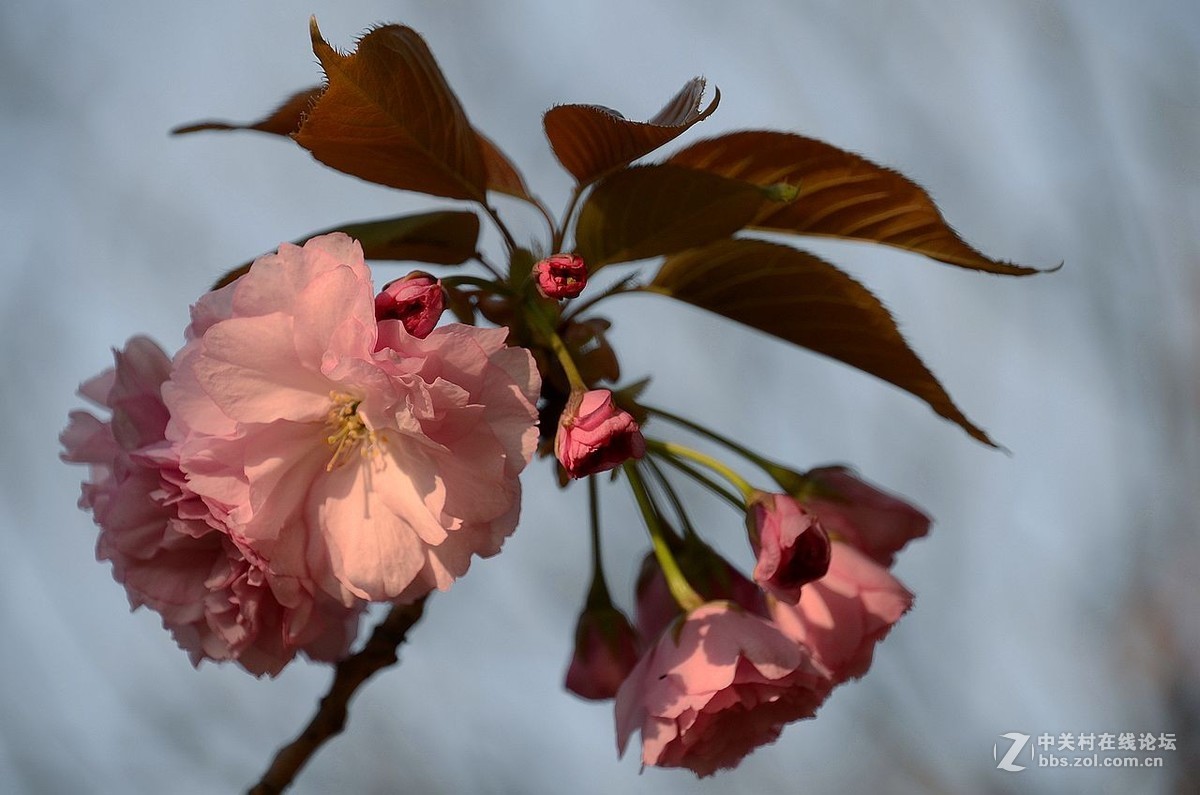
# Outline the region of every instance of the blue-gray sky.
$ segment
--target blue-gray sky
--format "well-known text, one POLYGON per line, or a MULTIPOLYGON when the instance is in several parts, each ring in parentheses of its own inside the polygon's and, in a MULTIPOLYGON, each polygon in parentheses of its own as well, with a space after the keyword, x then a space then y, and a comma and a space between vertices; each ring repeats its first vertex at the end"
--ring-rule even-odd
MULTIPOLYGON (((610 315, 627 377, 655 376, 649 396, 800 468, 841 460, 920 503, 937 519, 932 535, 904 552, 896 570, 918 602, 880 649, 869 677, 836 692, 817 720, 793 726, 735 771, 699 783, 686 771, 638 771, 636 753, 616 761, 610 708, 580 702, 560 689, 575 614, 588 572, 583 490, 558 493, 544 463, 527 472, 525 518, 503 552, 434 600, 397 667, 370 684, 353 707, 348 733, 321 752, 294 791, 407 792, 959 792, 1168 791, 1189 762, 1185 751, 1167 752, 1165 770, 996 770, 991 751, 1003 732, 1174 732, 1194 746, 1200 642, 1195 581, 1200 369, 1200 14, 1188 0, 1069 2, 683 2, 345 2, 314 7, 285 2, 196 4, 17 0, 0 7, 0 231, 4 236, 0 400, 10 423, 0 455, 0 621, 0 777, 6 792, 232 792, 254 780, 277 745, 299 729, 328 680, 328 669, 298 662, 275 681, 256 681, 235 667, 192 667, 149 612, 128 613, 123 591, 93 558, 94 526, 75 506, 82 470, 57 461, 57 440, 78 383, 111 363, 109 349, 142 332, 175 349, 191 303, 222 271, 284 241, 333 224, 430 206, 425 198, 388 191, 329 171, 287 142, 250 134, 169 139, 169 127, 205 116, 250 119, 320 76, 307 42, 307 16, 315 11, 328 40, 345 49, 372 22, 402 21, 424 34, 472 118, 522 166, 534 190, 558 208, 571 184, 544 144, 539 114, 557 102, 595 102, 644 118, 697 73, 722 89, 721 109, 682 141, 740 128, 779 128, 819 137, 900 170, 927 187, 965 238, 996 257, 1039 266, 1067 263, 1057 274, 1012 280, 957 270, 894 251, 829 241, 810 246, 872 286, 967 413, 1013 453, 980 447, 908 395, 837 364, 648 296, 612 301, 610 315)), ((624 600, 646 540, 627 493, 612 488, 605 503, 610 581, 624 600)), ((711 538, 744 565, 749 557, 734 517, 714 511, 711 538)), ((538 233, 538 219, 513 202, 500 208, 525 240, 538 233)))

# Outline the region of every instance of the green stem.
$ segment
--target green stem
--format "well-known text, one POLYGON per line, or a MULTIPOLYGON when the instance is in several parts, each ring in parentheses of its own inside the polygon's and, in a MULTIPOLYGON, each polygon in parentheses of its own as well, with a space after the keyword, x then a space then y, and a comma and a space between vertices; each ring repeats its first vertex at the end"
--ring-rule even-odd
POLYGON ((572 391, 584 392, 588 390, 588 386, 582 377, 565 344, 554 328, 552 323, 544 314, 539 305, 526 303, 529 308, 527 316, 546 339, 565 372, 572 391))
POLYGON ((757 465, 770 464, 766 459, 732 440, 693 421, 657 407, 642 404, 642 408, 653 414, 657 415, 689 429, 705 437, 725 446, 734 452, 744 457, 757 465))
POLYGON ((589 512, 593 565, 593 578, 587 601, 589 607, 611 606, 611 598, 604 575, 600 541, 599 501, 597 491, 596 477, 588 477, 589 512))
POLYGON ((786 491, 791 494, 799 494, 805 489, 805 480, 797 473, 770 460, 752 451, 732 440, 695 422, 660 408, 641 404, 646 411, 683 426, 726 447, 737 454, 745 458, 767 473, 786 491))
POLYGON ((564 343, 557 333, 552 330, 549 333, 549 341, 552 349, 562 365, 567 376, 570 385, 573 391, 587 391, 588 388, 564 343))
POLYGON ((742 496, 748 501, 756 490, 750 483, 736 472, 719 460, 697 450, 678 444, 655 439, 646 439, 648 449, 661 454, 688 459, 705 467, 722 476, 741 492, 742 496))
POLYGON ((744 501, 728 491, 725 487, 715 481, 699 470, 687 463, 677 458, 665 455, 661 457, 663 461, 678 469, 712 492, 726 501, 738 511, 744 511, 745 507, 744 501))
POLYGON ((694 537, 696 532, 677 493, 661 468, 652 457, 646 457, 644 462, 659 483, 671 504, 684 530, 685 536, 694 537))
POLYGON ((662 570, 670 592, 683 611, 687 613, 701 606, 705 601, 688 583, 671 552, 658 518, 658 514, 637 468, 633 462, 626 462, 623 467, 648 528, 656 558, 662 570))

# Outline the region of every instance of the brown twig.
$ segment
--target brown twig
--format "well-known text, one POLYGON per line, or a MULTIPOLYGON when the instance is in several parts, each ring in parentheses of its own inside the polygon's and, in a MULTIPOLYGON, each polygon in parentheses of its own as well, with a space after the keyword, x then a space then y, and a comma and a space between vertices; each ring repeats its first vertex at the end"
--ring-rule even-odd
POLYGON ((259 782, 248 791, 248 795, 279 795, 290 785, 300 770, 320 747, 343 730, 347 717, 348 702, 358 688, 376 672, 397 662, 397 648, 404 642, 408 632, 422 616, 425 601, 424 597, 412 604, 393 607, 386 618, 375 628, 363 649, 338 663, 330 690, 321 700, 316 714, 297 738, 280 749, 259 782))

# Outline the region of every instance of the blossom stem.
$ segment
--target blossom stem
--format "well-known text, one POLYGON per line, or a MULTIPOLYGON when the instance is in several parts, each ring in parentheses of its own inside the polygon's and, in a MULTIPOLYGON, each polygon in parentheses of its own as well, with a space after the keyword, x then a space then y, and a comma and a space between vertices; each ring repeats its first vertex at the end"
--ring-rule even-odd
POLYGON ((651 413, 683 426, 705 437, 725 446, 731 450, 758 465, 769 463, 764 458, 734 441, 721 435, 714 431, 693 421, 660 408, 642 404, 642 408, 651 413))
POLYGON ((334 678, 329 690, 321 700, 317 711, 309 723, 297 738, 279 750, 262 778, 248 791, 248 795, 278 795, 288 787, 302 768, 322 745, 343 731, 347 718, 349 701, 359 687, 376 672, 397 662, 397 649, 405 640, 408 632, 420 620, 427 596, 410 604, 394 606, 388 615, 374 630, 363 649, 336 664, 334 678))
POLYGON ((683 611, 688 613, 704 604, 704 600, 688 583, 671 551, 655 507, 637 467, 633 462, 627 461, 622 467, 629 481, 636 500, 646 522, 656 558, 662 570, 670 592, 683 611))
POLYGON ((588 388, 564 343, 559 335, 551 330, 549 338, 550 345, 563 367, 572 390, 587 391, 588 388))
POLYGON ((593 578, 588 597, 588 607, 600 607, 611 606, 611 598, 604 575, 600 539, 599 502, 598 498, 596 476, 587 477, 588 487, 589 511, 593 565, 593 578))
POLYGON ((518 247, 513 237, 507 227, 503 222, 495 208, 485 202, 480 202, 481 206, 489 216, 504 239, 507 248, 510 253, 516 251, 518 247))
POLYGON ((570 354, 565 344, 553 327, 552 323, 545 316, 535 304, 528 313, 528 317, 543 335, 563 368, 571 388, 574 391, 586 392, 588 388, 570 354))
POLYGON ((722 476, 731 484, 740 491, 744 499, 749 500, 755 491, 752 485, 732 469, 717 459, 704 453, 682 445, 655 439, 646 439, 647 448, 661 455, 687 459, 703 466, 722 476))
POLYGON ((650 413, 664 418, 689 429, 724 446, 753 463, 768 474, 788 493, 799 494, 805 490, 807 482, 801 475, 754 452, 734 441, 702 425, 663 409, 642 404, 643 408, 650 413))
POLYGON ((688 463, 672 456, 660 455, 661 460, 673 466, 727 502, 739 512, 744 511, 745 507, 744 501, 736 496, 706 474, 688 463))
POLYGON ((696 533, 694 528, 680 498, 665 473, 652 457, 646 457, 645 464, 655 477, 671 504, 683 528, 686 537, 695 537, 696 533))

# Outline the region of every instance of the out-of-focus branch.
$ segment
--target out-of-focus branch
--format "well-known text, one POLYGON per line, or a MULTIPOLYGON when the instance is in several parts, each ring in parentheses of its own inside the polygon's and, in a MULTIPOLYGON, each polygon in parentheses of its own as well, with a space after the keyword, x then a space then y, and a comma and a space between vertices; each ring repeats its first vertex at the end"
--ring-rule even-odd
POLYGON ((363 649, 338 663, 330 689, 320 702, 316 714, 296 739, 281 748, 260 780, 248 791, 248 795, 277 795, 287 788, 301 769, 321 746, 343 730, 347 718, 348 702, 360 686, 374 673, 396 663, 398 647, 405 641, 408 632, 422 616, 426 596, 411 604, 393 607, 387 617, 375 628, 363 649))

